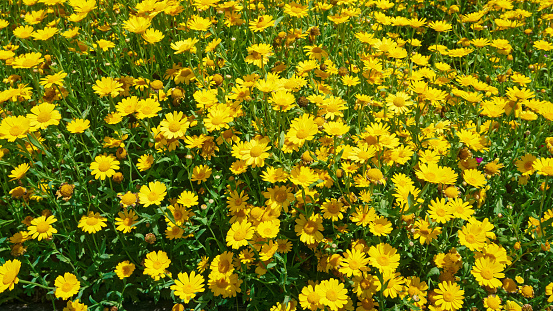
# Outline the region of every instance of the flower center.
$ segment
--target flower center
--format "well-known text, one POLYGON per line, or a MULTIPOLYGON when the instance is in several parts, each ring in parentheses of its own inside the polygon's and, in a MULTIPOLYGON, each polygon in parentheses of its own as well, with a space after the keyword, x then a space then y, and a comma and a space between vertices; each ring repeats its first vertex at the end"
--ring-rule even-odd
POLYGON ((541 169, 541 171, 547 175, 553 175, 553 167, 551 166, 543 166, 541 169))
POLYGON ((224 273, 228 272, 230 268, 230 263, 226 260, 220 261, 218 268, 220 273, 224 273))
POLYGON ((73 285, 71 283, 67 282, 63 284, 61 289, 65 292, 69 292, 73 289, 73 285))
POLYGON ((159 270, 160 270, 160 269, 162 266, 161 262, 157 261, 155 263, 154 261, 153 267, 154 269, 159 270))
POLYGON ((86 220, 86 224, 89 226, 95 226, 99 222, 97 218, 93 217, 91 217, 86 220))
POLYGON ((37 232, 42 233, 44 233, 48 231, 50 227, 50 225, 46 222, 40 222, 36 227, 37 232))
POLYGON ((453 294, 449 292, 445 292, 444 294, 443 292, 443 300, 447 302, 452 302, 454 300, 454 296, 453 294))
POLYGON ((158 194, 154 192, 150 192, 148 195, 148 200, 152 202, 155 201, 157 201, 158 197, 158 194))
POLYGON ((47 111, 41 111, 37 116, 37 120, 39 123, 43 123, 48 122, 51 118, 51 113, 47 111))
POLYGON ((216 282, 217 287, 222 288, 226 288, 229 284, 225 278, 224 277, 220 279, 216 282))
POLYGON ((432 180, 430 181, 436 180, 436 176, 435 174, 431 172, 427 172, 425 175, 427 180, 432 180))
POLYGON ((263 152, 263 147, 260 145, 254 145, 250 150, 250 156, 255 158, 260 156, 263 152))
POLYGON ((493 272, 489 269, 485 269, 481 271, 481 274, 484 279, 488 280, 493 279, 493 272))
POLYGON ((322 48, 318 47, 314 47, 312 50, 312 53, 316 53, 317 54, 322 52, 323 51, 322 48))
POLYGON ((332 290, 326 292, 326 298, 331 301, 336 301, 338 297, 336 296, 338 296, 336 292, 332 290))
POLYGON ((16 125, 15 125, 11 127, 9 131, 10 135, 14 136, 18 136, 22 134, 24 132, 22 128, 20 126, 16 125))
POLYGON ((132 218, 126 218, 123 220, 123 224, 126 226, 131 226, 132 224, 132 218))
POLYGON ((320 296, 314 292, 311 292, 307 297, 307 301, 311 304, 315 304, 319 303, 320 299, 320 296))
POLYGON ((111 166, 110 162, 107 161, 103 161, 99 163, 98 167, 99 171, 104 172, 108 171, 111 167, 111 166))
POLYGON ((212 116, 211 121, 212 124, 215 125, 219 125, 225 122, 223 122, 223 117, 221 116, 212 116))
POLYGON ((361 265, 360 264, 357 260, 352 260, 349 262, 349 266, 351 270, 358 270, 361 265))
POLYGON ((304 139, 308 137, 309 136, 309 132, 305 129, 299 129, 296 134, 296 137, 300 139, 304 139))
POLYGON ((303 228, 303 231, 308 234, 313 234, 315 232, 316 228, 316 223, 312 221, 307 221, 303 228))
POLYGON ((379 264, 381 266, 388 266, 389 264, 389 260, 388 256, 384 255, 382 255, 377 258, 378 265, 379 264))
POLYGON ((406 104, 405 99, 401 97, 395 97, 393 100, 393 105, 397 107, 404 107, 406 104))
POLYGON ((180 122, 176 121, 172 121, 169 123, 168 130, 174 133, 179 131, 181 129, 181 125, 180 122))
POLYGON ((280 191, 280 190, 276 192, 275 193, 275 200, 279 203, 283 203, 287 198, 287 193, 284 191, 280 191))
POLYGON ((234 236, 233 236, 236 241, 240 241, 244 239, 246 235, 246 231, 244 230, 237 230, 236 232, 235 230, 234 236))

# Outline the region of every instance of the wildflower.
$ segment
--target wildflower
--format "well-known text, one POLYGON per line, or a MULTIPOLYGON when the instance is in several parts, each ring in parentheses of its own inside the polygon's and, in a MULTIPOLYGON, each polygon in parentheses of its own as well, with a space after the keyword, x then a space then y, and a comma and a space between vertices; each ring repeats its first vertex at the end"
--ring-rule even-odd
POLYGON ((300 241, 308 244, 312 244, 320 242, 323 238, 321 231, 323 230, 322 219, 319 214, 315 214, 311 216, 307 219, 302 213, 300 217, 295 220, 296 223, 295 228, 296 235, 300 237, 300 241))
POLYGON ((204 287, 203 283, 205 282, 203 276, 192 271, 190 274, 186 273, 179 273, 178 278, 175 282, 175 284, 170 287, 174 292, 175 295, 182 299, 185 303, 189 303, 190 300, 195 297, 197 292, 204 292, 204 287))
POLYGON ((369 225, 370 232, 374 234, 376 236, 385 236, 392 232, 393 228, 392 223, 388 221, 385 217, 376 217, 369 225))
POLYGON ((67 126, 67 130, 71 133, 75 134, 79 133, 83 133, 84 131, 90 127, 90 121, 88 120, 78 119, 74 119, 68 123, 67 126))
POLYGON ((356 249, 347 250, 344 255, 344 259, 340 262, 341 267, 339 268, 339 272, 344 274, 349 277, 356 276, 360 276, 363 271, 367 271, 369 268, 367 267, 369 260, 364 252, 356 249))
POLYGON ((441 223, 446 223, 453 218, 452 212, 449 206, 444 198, 437 198, 431 201, 429 208, 428 216, 434 221, 441 223))
POLYGON ((265 164, 265 159, 271 155, 267 152, 272 148, 268 145, 270 141, 267 137, 262 139, 254 139, 244 144, 243 148, 240 152, 241 160, 246 161, 246 165, 250 165, 253 167, 263 167, 265 164))
POLYGON ((436 301, 436 305, 440 307, 444 310, 453 311, 461 309, 463 305, 464 294, 464 290, 461 290, 459 285, 455 283, 448 281, 444 281, 438 285, 440 289, 436 289, 435 291, 437 295, 435 297, 436 301))
POLYGON ((275 219, 267 221, 263 221, 258 224, 256 228, 257 233, 262 237, 265 238, 270 238, 270 239, 274 238, 278 235, 279 231, 280 224, 280 220, 276 219, 275 219))
POLYGON ((486 286, 492 288, 496 288, 502 286, 500 279, 505 277, 504 273, 502 273, 503 269, 503 265, 500 264, 494 260, 489 258, 477 258, 475 264, 472 268, 471 273, 475 278, 478 283, 482 286, 486 286))
POLYGON ((32 52, 30 53, 24 54, 17 57, 12 61, 11 66, 16 69, 19 68, 27 69, 32 68, 43 63, 44 62, 44 58, 42 58, 42 54, 37 52, 32 52))
POLYGON ((140 203, 147 207, 151 205, 160 205, 162 200, 163 200, 167 193, 166 190, 167 190, 166 185, 158 181, 149 182, 148 186, 144 185, 140 188, 139 197, 140 203))
POLYGON ((248 54, 245 59, 246 62, 262 68, 269 61, 269 56, 273 55, 272 46, 268 44, 262 44, 255 44, 247 48, 248 54))
POLYGON ((538 158, 530 154, 526 154, 520 159, 515 162, 516 165, 519 172, 523 174, 523 176, 530 175, 534 173, 534 168, 533 163, 538 158))
POLYGON ((27 115, 27 119, 30 120, 30 126, 35 129, 45 129, 51 125, 57 125, 61 119, 61 115, 59 111, 55 110, 56 105, 45 102, 45 103, 40 104, 31 108, 31 113, 27 115))
POLYGON ((144 40, 150 44, 154 44, 162 40, 165 36, 161 31, 155 29, 149 28, 144 32, 141 34, 143 35, 141 35, 144 40))
POLYGON ((156 253, 155 251, 148 253, 144 262, 145 269, 144 270, 144 274, 150 275, 155 281, 159 280, 161 276, 164 276, 165 270, 170 266, 171 261, 168 257, 166 252, 160 250, 156 253))
POLYGON ((177 203, 181 204, 184 207, 190 207, 194 206, 198 204, 198 196, 194 193, 190 191, 183 191, 180 195, 177 201, 177 203))
POLYGON ((92 87, 96 94, 100 95, 100 97, 110 96, 113 98, 119 95, 119 94, 125 90, 122 88, 123 84, 110 77, 103 77, 95 82, 97 83, 92 87))
POLYGON ((141 156, 140 157, 137 164, 137 168, 141 171, 145 171, 149 169, 150 169, 154 162, 154 158, 152 155, 148 154, 145 154, 141 156))
MULTIPOLYGON (((131 230, 135 228, 134 226, 137 222, 138 217, 134 211, 132 210, 124 210, 123 212, 119 212, 118 215, 115 219, 116 230, 121 231, 124 233, 128 233, 132 231, 131 230)), ((135 194, 130 193, 135 197, 136 198, 135 194)))
POLYGON ((252 226, 248 221, 242 221, 240 222, 236 222, 232 225, 227 234, 226 239, 227 245, 234 249, 238 249, 242 246, 248 245, 248 240, 252 240, 255 230, 252 226))
POLYGON ((534 161, 532 165, 533 169, 537 174, 542 175, 549 176, 553 176, 553 158, 539 158, 534 161))
POLYGON ((141 34, 145 32, 147 28, 151 25, 151 21, 149 18, 140 16, 131 16, 128 20, 124 22, 124 24, 123 28, 133 33, 141 34))
POLYGON ((239 279, 237 274, 225 275, 219 274, 212 277, 210 276, 208 283, 209 283, 209 287, 215 296, 221 296, 224 298, 235 297, 237 292, 242 292, 240 287, 243 281, 239 279))
POLYGON ((83 215, 80 220, 78 226, 80 228, 85 232, 89 233, 90 234, 95 233, 101 230, 102 228, 107 226, 106 222, 107 218, 101 216, 100 213, 95 213, 91 211, 89 211, 87 216, 83 215))
POLYGON ((348 291, 340 281, 332 278, 332 279, 322 281, 320 284, 315 286, 315 291, 320 297, 320 303, 325 306, 329 307, 330 310, 337 311, 345 306, 348 301, 348 291))
POLYGON ((196 53, 197 49, 196 50, 195 44, 199 42, 200 41, 194 38, 195 39, 186 39, 184 40, 171 43, 171 47, 174 51, 175 50, 174 54, 181 54, 187 52, 194 53, 192 54, 196 53))
POLYGON ((8 177, 12 177, 11 178, 9 181, 19 180, 23 178, 30 167, 29 164, 25 163, 23 163, 13 169, 8 177))
POLYGON ((195 166, 193 170, 191 181, 197 181, 198 184, 202 183, 200 182, 205 182, 210 177, 212 173, 212 169, 209 166, 205 165, 198 165, 200 166, 195 166))
POLYGON ((131 276, 135 269, 135 265, 129 261, 127 260, 117 264, 115 271, 116 275, 121 279, 123 279, 131 276))
POLYGON ((7 290, 13 290, 15 285, 19 283, 19 279, 17 276, 19 273, 21 266, 21 261, 16 259, 12 260, 7 260, 0 268, 0 293, 1 293, 7 290))
POLYGON ((375 246, 371 246, 368 252, 369 256, 369 261, 370 265, 378 269, 383 273, 386 271, 394 272, 399 265, 400 256, 395 248, 390 245, 386 243, 381 243, 375 246))
POLYGON ((14 141, 18 138, 22 138, 26 137, 31 128, 29 119, 23 116, 8 116, 4 118, 0 124, 0 138, 6 139, 10 142, 14 141))
POLYGON ((80 287, 80 283, 75 275, 67 272, 62 276, 58 276, 55 280, 55 286, 56 288, 55 293, 55 297, 63 299, 68 299, 78 293, 80 287))
POLYGON ((234 119, 232 115, 233 114, 231 109, 228 105, 224 104, 216 104, 210 108, 207 116, 204 120, 204 124, 209 133, 210 132, 223 129, 229 127, 228 123, 233 121, 234 119))
POLYGON ((318 176, 311 168, 303 166, 300 167, 296 166, 291 172, 289 177, 290 181, 296 185, 300 186, 304 188, 308 188, 312 183, 316 182, 319 178, 318 176))
POLYGON ((112 155, 107 155, 102 155, 96 156, 94 161, 90 165, 90 169, 93 176, 97 179, 105 180, 105 177, 110 178, 115 174, 115 170, 119 169, 119 161, 112 155))
POLYGON ((261 16, 256 19, 252 19, 249 24, 249 29, 253 31, 254 32, 260 32, 264 30, 269 27, 274 27, 274 20, 272 16, 270 15, 264 15, 262 16, 261 16))
POLYGON ((328 135, 335 136, 340 136, 345 134, 349 131, 350 127, 342 122, 341 120, 337 120, 339 121, 334 121, 328 122, 323 125, 324 130, 328 135))
POLYGON ((312 311, 314 311, 322 309, 323 307, 320 302, 321 298, 321 297, 315 290, 314 286, 312 285, 308 285, 303 287, 301 293, 299 294, 299 298, 300 304, 303 309, 308 309, 312 311))
POLYGON ((50 225, 54 223, 58 220, 52 215, 47 217, 41 216, 32 220, 31 224, 28 228, 28 234, 34 239, 38 239, 39 241, 43 239, 49 238, 58 231, 50 225))
POLYGON ((344 212, 344 205, 339 201, 333 198, 329 199, 326 199, 324 203, 321 206, 321 210, 324 214, 323 213, 323 218, 327 219, 331 219, 333 221, 337 221, 343 218, 343 216, 342 212, 344 212))
POLYGON ((467 184, 471 185, 477 188, 482 188, 486 183, 486 179, 484 175, 479 171, 475 169, 468 169, 463 172, 463 178, 467 184))
POLYGON ((166 114, 164 120, 160 122, 161 127, 161 131, 167 139, 175 139, 184 138, 186 131, 190 125, 187 118, 182 112, 176 112, 166 114))

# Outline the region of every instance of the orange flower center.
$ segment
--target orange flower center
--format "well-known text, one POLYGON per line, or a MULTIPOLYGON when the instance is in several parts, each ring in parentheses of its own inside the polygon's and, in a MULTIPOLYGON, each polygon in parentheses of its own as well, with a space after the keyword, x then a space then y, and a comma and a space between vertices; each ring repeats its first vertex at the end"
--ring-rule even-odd
POLYGON ((389 264, 389 260, 388 256, 384 255, 380 255, 382 256, 377 257, 377 261, 380 266, 388 266, 389 264))
POLYGON ((39 123, 43 123, 48 122, 51 118, 51 113, 47 111, 41 111, 37 116, 37 120, 39 123))
POLYGON ((235 232, 233 236, 236 241, 240 241, 244 239, 246 235, 246 230, 242 230, 240 229, 236 231, 235 232))
POLYGON ((455 298, 453 294, 449 292, 445 292, 444 294, 443 292, 443 300, 447 302, 451 302, 454 301, 454 297, 455 298))
POLYGON ((303 230, 304 232, 308 234, 312 234, 316 231, 317 225, 314 221, 309 221, 304 225, 303 230))
POLYGON ((181 128, 181 126, 180 122, 176 121, 171 121, 169 124, 168 128, 169 130, 170 131, 174 133, 174 132, 178 132, 181 128))
POLYGON ((103 161, 98 164, 98 170, 102 172, 104 172, 108 171, 111 167, 111 165, 109 161, 103 161))
POLYGON ((326 292, 326 298, 331 301, 336 301, 338 299, 338 295, 335 290, 330 290, 326 292))
POLYGON ((493 272, 489 269, 483 269, 481 272, 482 277, 487 280, 493 279, 493 272))
POLYGON ((15 125, 10 128, 9 132, 11 136, 17 136, 21 135, 24 131, 20 126, 16 125, 15 125))
POLYGON ((299 129, 296 134, 296 137, 299 139, 304 139, 308 137, 309 136, 309 132, 305 129, 299 129))
POLYGON ((98 224, 99 220, 98 219, 94 217, 91 217, 86 220, 86 224, 89 226, 96 226, 94 225, 98 224))
POLYGON ((65 292, 69 292, 73 289, 73 285, 71 283, 67 282, 65 282, 62 286, 61 290, 65 292))
POLYGON ((250 150, 250 156, 255 158, 256 157, 260 157, 263 152, 263 146, 259 145, 254 145, 250 150))
POLYGON ((44 233, 48 231, 50 227, 50 225, 46 222, 40 222, 36 227, 37 232, 42 233, 44 233))

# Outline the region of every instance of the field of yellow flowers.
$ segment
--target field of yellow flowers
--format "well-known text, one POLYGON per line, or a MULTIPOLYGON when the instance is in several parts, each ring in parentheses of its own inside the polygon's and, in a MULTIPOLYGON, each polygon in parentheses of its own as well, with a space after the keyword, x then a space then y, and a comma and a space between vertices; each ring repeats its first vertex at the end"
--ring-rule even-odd
POLYGON ((470 0, 400 1, 376 0, 237 0, 1 0, 0 13, 0 305, 21 301, 47 302, 56 310, 132 310, 129 305, 151 300, 172 302, 174 310, 380 310, 553 310, 553 121, 552 83, 553 0, 470 0))

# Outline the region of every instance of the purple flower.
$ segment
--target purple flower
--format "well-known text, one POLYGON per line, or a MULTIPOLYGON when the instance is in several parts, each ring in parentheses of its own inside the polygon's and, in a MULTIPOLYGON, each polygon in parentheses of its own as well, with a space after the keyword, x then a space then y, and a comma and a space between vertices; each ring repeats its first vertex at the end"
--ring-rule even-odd
POLYGON ((476 160, 479 165, 483 160, 483 158, 479 157, 477 157, 476 160))

